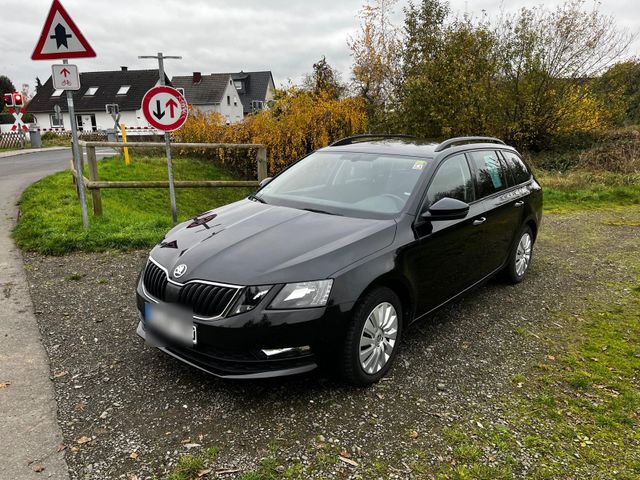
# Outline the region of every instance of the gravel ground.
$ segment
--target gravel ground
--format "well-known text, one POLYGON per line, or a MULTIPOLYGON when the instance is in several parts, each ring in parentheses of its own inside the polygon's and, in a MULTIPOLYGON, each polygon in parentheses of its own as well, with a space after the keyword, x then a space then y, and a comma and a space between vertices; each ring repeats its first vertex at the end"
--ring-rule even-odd
POLYGON ((578 313, 588 300, 607 295, 606 282, 630 275, 621 259, 640 246, 640 208, 618 212, 585 213, 545 218, 531 270, 524 284, 508 287, 494 280, 405 332, 402 350, 387 379, 366 390, 346 387, 319 373, 269 381, 235 382, 219 380, 183 365, 146 345, 134 334, 137 323, 134 294, 135 280, 146 258, 145 252, 70 255, 65 257, 47 257, 26 253, 25 262, 36 312, 51 366, 70 471, 73 479, 136 478, 161 478, 183 454, 214 445, 222 448, 216 467, 241 470, 220 477, 231 478, 255 467, 259 460, 275 451, 282 462, 301 459, 307 470, 306 477, 351 478, 373 478, 377 462, 390 466, 391 477, 411 478, 407 465, 421 452, 422 462, 437 466, 447 448, 442 439, 442 428, 483 411, 500 408, 495 399, 511 390, 511 378, 541 359, 545 351, 539 335, 526 332, 542 332, 558 311, 578 313), (358 468, 337 459, 340 451, 359 464, 358 468))

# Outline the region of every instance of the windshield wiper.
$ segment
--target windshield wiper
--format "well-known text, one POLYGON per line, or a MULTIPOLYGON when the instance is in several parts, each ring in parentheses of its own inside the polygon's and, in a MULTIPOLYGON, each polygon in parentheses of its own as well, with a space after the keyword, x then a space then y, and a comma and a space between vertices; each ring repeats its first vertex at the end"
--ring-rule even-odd
POLYGON ((309 208, 303 208, 302 210, 308 211, 311 212, 325 214, 339 216, 344 216, 342 215, 337 213, 329 212, 324 210, 309 208))
POLYGON ((251 200, 259 202, 265 204, 267 204, 267 202, 263 199, 253 194, 250 194, 248 197, 249 200, 251 200))

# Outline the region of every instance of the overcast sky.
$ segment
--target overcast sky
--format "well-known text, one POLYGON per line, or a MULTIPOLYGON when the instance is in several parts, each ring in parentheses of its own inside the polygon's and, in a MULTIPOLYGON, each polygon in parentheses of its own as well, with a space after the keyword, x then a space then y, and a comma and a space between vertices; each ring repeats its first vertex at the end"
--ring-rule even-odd
MULTIPOLYGON (((322 55, 348 79, 350 60, 346 39, 355 33, 358 24, 356 15, 365 0, 224 0, 61 0, 64 6, 97 53, 96 59, 72 61, 80 66, 80 71, 110 70, 126 64, 130 69, 156 67, 153 60, 138 60, 138 55, 154 54, 159 51, 172 55, 181 55, 184 59, 168 61, 166 67, 169 76, 199 71, 203 73, 231 71, 272 70, 277 85, 300 79, 322 55)), ((3 22, 0 37, 0 73, 10 77, 18 89, 24 83, 30 83, 32 90, 37 75, 44 82, 50 75, 51 61, 34 61, 30 58, 50 6, 51 0, 30 0, 11 10, 11 20, 3 22)), ((636 0, 603 0, 602 11, 614 15, 619 25, 640 32, 640 2, 636 0)), ((451 0, 452 9, 478 14, 485 10, 492 16, 498 13, 502 0, 451 0)), ((506 3, 510 11, 536 2, 529 0, 511 0, 506 3)), ((635 41, 629 54, 640 55, 640 41, 635 41)), ((396 18, 402 19, 401 8, 408 0, 401 0, 396 18)), ((560 2, 541 2, 551 6, 560 2)))

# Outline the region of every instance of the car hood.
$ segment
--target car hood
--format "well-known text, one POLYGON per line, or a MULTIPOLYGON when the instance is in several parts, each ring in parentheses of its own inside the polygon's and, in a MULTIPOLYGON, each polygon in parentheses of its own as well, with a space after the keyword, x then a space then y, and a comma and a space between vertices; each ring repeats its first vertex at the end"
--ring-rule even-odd
POLYGON ((213 216, 207 223, 208 228, 193 221, 184 222, 170 231, 162 242, 152 250, 151 257, 168 271, 171 279, 181 282, 197 279, 239 285, 271 284, 322 279, 343 268, 391 244, 395 236, 396 224, 394 220, 364 219, 331 215, 284 207, 263 204, 248 200, 243 200, 202 214, 198 218, 213 216), (186 272, 177 279, 174 275, 175 267, 182 264, 187 266, 186 272))

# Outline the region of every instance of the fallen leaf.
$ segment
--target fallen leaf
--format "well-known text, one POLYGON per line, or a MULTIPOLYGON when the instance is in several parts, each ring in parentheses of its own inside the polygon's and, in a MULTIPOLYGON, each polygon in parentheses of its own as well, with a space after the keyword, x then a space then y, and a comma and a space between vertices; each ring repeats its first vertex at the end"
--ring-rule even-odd
POLYGON ((12 384, 9 382, 3 382, 5 383, 0 383, 0 389, 3 389, 8 387, 12 384))
POLYGON ((408 436, 413 439, 416 439, 419 435, 417 431, 412 431, 410 432, 409 432, 408 436))
POLYGON ((138 456, 139 455, 135 452, 133 452, 130 454, 130 458, 134 460, 137 460, 138 456))
POLYGON ((355 467, 358 467, 359 465, 357 462, 348 458, 342 457, 344 456, 338 456, 339 460, 343 461, 343 462, 355 467))
POLYGON ((68 371, 64 371, 56 373, 53 376, 53 378, 59 378, 64 376, 68 374, 68 371))
POLYGON ((342 450, 340 453, 340 455, 346 458, 351 458, 351 454, 345 450, 342 450))
POLYGON ((548 360, 553 361, 555 360, 555 356, 551 355, 548 355, 547 358, 548 360))
POLYGON ((65 444, 61 443, 57 448, 57 452, 60 452, 66 449, 68 447, 65 444))
POLYGON ((92 438, 90 437, 85 436, 81 436, 77 441, 78 444, 84 444, 88 443, 92 441, 92 438))
POLYGON ((197 477, 199 478, 211 472, 212 470, 211 468, 208 468, 201 470, 197 473, 197 477))
POLYGON ((45 467, 42 465, 36 465, 33 467, 33 471, 37 473, 39 473, 45 470, 45 467))
POLYGON ((185 448, 190 449, 194 448, 202 446, 200 445, 202 444, 194 443, 187 443, 183 445, 185 448))

